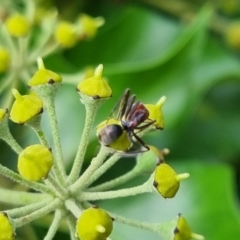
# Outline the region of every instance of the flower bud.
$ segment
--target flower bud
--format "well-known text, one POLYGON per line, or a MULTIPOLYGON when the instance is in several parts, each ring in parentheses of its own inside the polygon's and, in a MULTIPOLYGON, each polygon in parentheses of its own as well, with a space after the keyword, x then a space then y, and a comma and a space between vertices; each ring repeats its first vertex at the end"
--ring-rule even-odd
POLYGON ((61 83, 62 81, 62 77, 56 73, 51 71, 44 68, 40 68, 30 80, 28 84, 30 87, 42 85, 49 84, 57 83, 61 83))
POLYGON ((132 146, 132 142, 129 139, 126 132, 122 127, 120 121, 115 119, 109 119, 104 121, 97 126, 97 135, 99 139, 99 140, 103 145, 111 148, 117 151, 126 151, 132 146))
POLYGON ((84 211, 78 219, 76 228, 78 237, 82 240, 106 240, 109 235, 111 234, 113 226, 113 221, 112 219, 107 212, 102 209, 98 208, 91 207, 84 211))
POLYGON ((30 181, 38 181, 46 178, 53 165, 53 156, 50 150, 46 147, 42 145, 38 144, 34 145, 29 146, 23 150, 20 154, 18 158, 18 169, 20 174, 26 179, 30 181))
POLYGON ((226 40, 227 42, 230 46, 231 47, 237 50, 240 50, 240 22, 234 22, 236 23, 232 23, 228 28, 226 34, 226 40))
POLYGON ((202 236, 191 232, 191 230, 187 222, 184 217, 183 218, 181 214, 179 214, 178 218, 177 225, 174 230, 174 236, 173 240, 188 240, 192 239, 199 240, 204 240, 204 237, 202 236))
POLYGON ((28 34, 29 30, 30 30, 30 23, 27 18, 23 15, 19 14, 15 14, 15 15, 9 17, 6 21, 6 26, 8 31, 12 36, 17 37, 22 37, 28 34))
POLYGON ((176 194, 179 188, 180 184, 179 182, 184 179, 188 178, 190 175, 187 173, 180 174, 178 175, 170 166, 165 163, 159 163, 157 166, 155 171, 154 182, 153 184, 161 195, 165 198, 173 198, 176 194))
POLYGON ((149 112, 149 119, 154 120, 155 120, 154 125, 155 127, 159 129, 163 129, 164 127, 164 119, 162 109, 162 107, 166 100, 166 97, 164 96, 159 99, 159 100, 155 105, 153 104, 144 104, 145 108, 146 107, 149 112))
POLYGON ((6 213, 2 212, 0 212, 0 240, 13 240, 15 236, 15 232, 13 227, 6 213))
POLYGON ((56 29, 55 30, 55 34, 54 32, 55 39, 62 47, 69 48, 74 47, 72 46, 76 45, 78 38, 75 27, 74 26, 71 22, 63 21, 61 21, 58 25, 56 29))
POLYGON ((103 65, 101 64, 95 69, 94 76, 89 78, 85 79, 78 84, 77 90, 84 95, 86 95, 91 97, 94 99, 104 98, 108 98, 112 96, 112 91, 106 80, 102 77, 103 65))
POLYGON ((6 72, 8 70, 10 63, 10 57, 9 53, 5 48, 1 47, 0 48, 0 73, 6 72))
POLYGON ((41 99, 36 95, 20 95, 20 93, 16 90, 18 89, 13 89, 12 92, 16 100, 14 102, 10 112, 10 119, 14 122, 18 123, 19 124, 23 124, 32 119, 36 116, 43 111, 43 103, 41 99))
POLYGON ((83 36, 89 39, 93 38, 96 34, 97 33, 97 29, 103 25, 104 23, 104 19, 100 17, 96 18, 94 18, 86 14, 81 14, 79 18, 79 22, 82 30, 83 36))

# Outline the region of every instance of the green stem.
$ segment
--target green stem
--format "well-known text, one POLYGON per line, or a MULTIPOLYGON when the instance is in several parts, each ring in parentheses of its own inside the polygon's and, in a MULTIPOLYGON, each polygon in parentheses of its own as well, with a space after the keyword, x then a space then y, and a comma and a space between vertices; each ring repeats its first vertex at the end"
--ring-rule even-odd
POLYGON ((52 186, 55 191, 56 196, 57 196, 62 199, 62 198, 66 198, 68 195, 68 193, 66 189, 60 184, 59 183, 52 175, 53 174, 49 173, 47 179, 45 179, 45 181, 48 185, 52 186))
POLYGON ((154 192, 154 190, 150 181, 148 181, 143 184, 135 187, 124 189, 110 191, 102 192, 83 192, 79 197, 79 201, 91 201, 107 199, 112 199, 116 198, 132 196, 145 193, 154 192))
POLYGON ((48 186, 45 185, 40 183, 36 182, 29 181, 25 179, 20 175, 7 168, 0 164, 0 174, 4 175, 6 177, 12 179, 12 180, 21 184, 25 186, 33 189, 37 191, 49 194, 54 195, 54 193, 53 189, 48 186))
POLYGON ((68 210, 77 218, 79 217, 82 211, 81 210, 76 203, 74 199, 69 199, 65 201, 65 205, 68 210))
POLYGON ((42 145, 43 145, 49 148, 49 145, 44 133, 42 130, 41 125, 41 114, 39 115, 34 117, 33 119, 26 123, 26 125, 30 127, 34 130, 38 137, 42 145))
POLYGON ((158 232, 157 228, 159 224, 146 222, 139 221, 131 219, 126 218, 122 216, 109 212, 109 214, 115 221, 128 225, 139 228, 156 232, 158 232))
MULTIPOLYGON (((42 201, 36 200, 39 201, 25 206, 6 211, 10 216, 12 218, 16 218, 21 217, 25 215, 27 215, 33 212, 38 210, 43 207, 49 204, 53 199, 54 198, 49 197, 45 197, 47 196, 42 194, 43 198, 44 197, 42 201)), ((37 197, 35 196, 33 196, 33 199, 37 197)), ((39 193, 38 195, 40 195, 39 193)))
MULTIPOLYGON (((0 130, 0 139, 4 140, 13 150, 15 152, 19 155, 22 151, 23 150, 16 140, 15 140, 10 131, 8 126, 7 119, 4 119, 5 123, 4 121, 4 127, 1 127, 0 130)), ((1 124, 3 125, 3 121, 1 124)))
POLYGON ((66 173, 65 171, 63 157, 62 149, 60 139, 58 127, 58 123, 57 121, 56 114, 54 106, 54 98, 53 96, 49 96, 49 97, 44 98, 44 102, 49 114, 49 117, 52 129, 52 134, 56 152, 56 159, 54 166, 54 170, 56 173, 55 175, 62 184, 65 184, 66 173))
POLYGON ((109 181, 101 184, 94 187, 89 188, 88 191, 94 192, 95 191, 103 191, 114 188, 117 186, 121 185, 125 183, 138 176, 140 172, 137 168, 134 168, 134 169, 119 177, 109 181))
POLYGON ((101 165, 106 157, 108 156, 109 152, 108 148, 102 146, 97 156, 94 158, 92 160, 89 167, 86 170, 74 184, 69 187, 71 188, 69 188, 72 193, 77 193, 80 189, 84 189, 87 185, 88 179, 90 179, 90 178, 96 169, 98 169, 101 165))
POLYGON ((7 189, 0 188, 0 202, 12 204, 17 205, 25 205, 35 203, 47 198, 49 195, 37 193, 32 193, 20 191, 15 191, 7 189))
POLYGON ((54 216, 54 218, 48 230, 48 232, 46 236, 45 235, 44 240, 52 240, 56 234, 57 231, 63 218, 66 213, 60 210, 56 210, 54 216))
POLYGON ((95 119, 96 113, 99 106, 100 105, 96 102, 95 104, 85 104, 86 112, 85 123, 83 131, 80 142, 75 159, 69 177, 67 181, 69 185, 70 185, 75 182, 78 178, 81 170, 85 155, 87 147, 89 142, 90 134, 93 123, 95 119))
POLYGON ((76 236, 76 219, 71 215, 69 215, 67 219, 68 226, 70 231, 71 240, 78 240, 78 238, 76 236))
POLYGON ((60 207, 62 203, 62 201, 61 200, 56 198, 56 199, 52 201, 52 202, 40 209, 34 212, 23 217, 17 218, 19 219, 14 219, 13 223, 15 227, 20 227, 30 222, 36 220, 34 219, 40 218, 46 215, 56 209, 60 207))
POLYGON ((86 188, 87 187, 89 186, 101 176, 117 162, 121 157, 121 155, 115 153, 114 155, 113 155, 108 159, 93 173, 88 180, 86 184, 86 188))

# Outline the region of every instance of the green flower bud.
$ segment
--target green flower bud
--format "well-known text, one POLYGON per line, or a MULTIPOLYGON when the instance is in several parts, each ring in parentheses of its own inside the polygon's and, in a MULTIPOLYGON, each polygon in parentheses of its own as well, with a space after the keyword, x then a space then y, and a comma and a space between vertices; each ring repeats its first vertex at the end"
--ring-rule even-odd
POLYGON ((190 176, 188 173, 178 174, 168 165, 165 163, 159 163, 156 168, 154 178, 154 182, 153 184, 161 195, 165 198, 173 198, 176 194, 178 190, 180 185, 180 181, 189 177, 190 176))
POLYGON ((149 119, 154 120, 155 120, 154 125, 156 128, 163 129, 164 127, 164 119, 162 111, 162 107, 166 100, 166 97, 164 96, 159 99, 159 100, 155 105, 153 104, 144 104, 144 105, 147 109, 149 112, 149 119))
POLYGON ((0 212, 0 240, 13 240, 15 237, 15 231, 6 213, 2 212, 0 212))
POLYGON ((18 123, 19 124, 23 124, 32 119, 36 116, 43 111, 43 103, 41 99, 36 95, 20 95, 20 93, 16 90, 18 89, 13 89, 12 92, 16 100, 14 102, 10 112, 10 119, 14 122, 18 123))
POLYGON ((74 47, 72 46, 76 45, 78 38, 75 27, 74 26, 71 22, 63 21, 61 21, 58 25, 55 31, 54 35, 55 39, 62 47, 69 48, 74 47))
POLYGON ((130 141, 126 131, 122 128, 120 121, 116 119, 109 119, 104 121, 97 126, 97 135, 99 139, 100 142, 105 146, 112 148, 113 150, 120 151, 126 151, 132 146, 132 142, 130 141))
POLYGON ((56 73, 51 71, 44 68, 40 68, 30 80, 28 85, 31 87, 36 86, 48 84, 59 83, 63 82, 62 81, 62 77, 56 73))
POLYGON ((173 240, 188 240, 192 239, 199 240, 204 240, 204 237, 202 236, 191 232, 191 230, 187 222, 184 217, 180 214, 179 215, 176 228, 174 230, 174 236, 173 240))
POLYGON ((15 15, 9 17, 6 21, 6 26, 8 31, 12 36, 17 37, 22 37, 28 34, 29 30, 30 30, 30 23, 27 18, 23 15, 19 14, 15 14, 15 15))
POLYGON ((86 14, 81 14, 78 21, 79 21, 82 30, 83 36, 89 39, 93 38, 96 34, 97 33, 97 29, 103 25, 104 23, 104 19, 102 17, 94 18, 86 14))
POLYGON ((79 218, 77 222, 77 224, 76 228, 78 237, 82 240, 106 240, 109 235, 111 234, 113 226, 113 221, 112 219, 107 212, 102 209, 98 208, 91 207, 83 212, 79 218))
POLYGON ((8 70, 10 63, 10 57, 9 53, 5 48, 1 47, 0 48, 0 73, 6 72, 8 70))
POLYGON ((106 80, 102 77, 103 66, 101 63, 95 70, 94 76, 83 80, 84 81, 81 81, 77 87, 77 89, 81 94, 89 96, 93 98, 94 99, 104 98, 108 98, 112 96, 112 91, 106 80))
POLYGON ((34 145, 29 146, 22 151, 18 158, 18 169, 20 174, 26 179, 30 181, 38 181, 46 178, 53 165, 53 156, 50 150, 46 147, 42 145, 38 144, 34 145))
POLYGON ((230 46, 231 47, 237 50, 240 50, 240 22, 234 22, 236 23, 232 23, 228 28, 226 32, 226 40, 227 42, 230 46))

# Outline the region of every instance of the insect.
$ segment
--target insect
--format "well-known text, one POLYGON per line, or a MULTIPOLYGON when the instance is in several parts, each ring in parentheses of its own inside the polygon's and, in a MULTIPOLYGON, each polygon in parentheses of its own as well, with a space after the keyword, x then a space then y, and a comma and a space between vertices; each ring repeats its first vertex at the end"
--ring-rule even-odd
POLYGON ((141 145, 147 150, 149 150, 149 148, 144 142, 137 134, 145 129, 154 123, 156 121, 148 119, 149 113, 143 103, 139 101, 135 103, 136 95, 130 95, 130 89, 126 89, 123 95, 118 102, 110 114, 109 119, 97 126, 98 132, 97 134, 99 139, 103 145, 108 146, 116 150, 121 151, 128 151, 136 140, 141 145), (119 109, 116 118, 112 118, 113 113, 115 112, 118 107, 119 109))

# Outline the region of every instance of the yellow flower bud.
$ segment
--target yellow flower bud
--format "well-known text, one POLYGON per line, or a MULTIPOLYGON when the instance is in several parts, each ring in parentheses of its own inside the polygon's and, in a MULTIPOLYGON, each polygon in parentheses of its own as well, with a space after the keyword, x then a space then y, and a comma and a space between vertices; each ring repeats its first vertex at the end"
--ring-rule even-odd
POLYGON ((54 32, 55 39, 62 47, 69 48, 74 47, 72 46, 76 45, 78 38, 75 27, 74 26, 71 22, 63 21, 61 21, 58 25, 56 29, 55 30, 55 34, 54 32))
POLYGON ((104 19, 100 17, 96 18, 94 18, 86 14, 81 14, 79 18, 79 22, 82 29, 82 30, 84 37, 88 38, 89 39, 93 38, 96 34, 97 33, 97 29, 104 24, 104 19))
POLYGON ((50 150, 46 147, 42 145, 38 144, 34 145, 29 146, 23 150, 20 154, 18 158, 18 169, 20 174, 26 179, 30 181, 38 181, 46 178, 53 165, 53 156, 50 150))
POLYGON ((236 23, 232 23, 228 28, 226 34, 226 40, 229 45, 233 48, 239 50, 240 50, 240 22, 234 22, 236 23))
POLYGON ((102 209, 98 208, 91 207, 84 211, 78 219, 76 228, 78 237, 82 240, 106 240, 109 235, 111 234, 113 226, 113 222, 112 219, 107 212, 102 209))
POLYGON ((0 212, 0 240, 13 240, 15 236, 15 232, 13 227, 6 213, 2 212, 0 212))
POLYGON ((9 53, 5 48, 1 47, 0 48, 0 73, 2 73, 6 71, 7 71, 8 67, 9 69, 10 61, 10 57, 9 53))
POLYGON ((48 83, 50 84, 54 83, 58 83, 62 82, 62 77, 56 73, 51 71, 44 68, 40 68, 30 80, 28 85, 31 87, 33 86, 44 85, 48 83))
POLYGON ((14 122, 18 123, 19 124, 23 124, 36 116, 43 111, 43 101, 36 95, 20 95, 20 93, 16 90, 18 89, 13 89, 12 92, 16 100, 14 102, 10 112, 10 119, 14 122))
POLYGON ((6 115, 6 113, 9 111, 6 109, 0 109, 0 122, 3 120, 6 115))
POLYGON ((187 222, 184 217, 180 214, 179 215, 176 228, 174 230, 174 236, 173 240, 188 240, 192 239, 199 240, 204 240, 204 238, 203 236, 198 234, 192 233, 190 228, 187 222))
POLYGON ((94 76, 83 80, 83 81, 80 82, 77 88, 78 91, 83 94, 91 97, 95 99, 104 98, 108 98, 112 96, 112 91, 106 80, 102 77, 103 65, 101 64, 95 69, 94 76))
POLYGON ((132 142, 129 139, 126 132, 122 127, 120 121, 116 119, 109 119, 104 121, 97 126, 97 135, 100 141, 103 145, 111 148, 117 151, 126 151, 132 146, 132 142))
POLYGON ((179 182, 184 179, 188 178, 190 176, 188 173, 178 174, 168 165, 165 163, 159 163, 157 166, 155 171, 154 182, 153 184, 161 195, 165 198, 173 198, 176 194, 179 188, 180 184, 179 182))
POLYGON ((7 29, 12 36, 17 37, 22 37, 28 34, 28 33, 30 29, 30 23, 27 18, 23 15, 19 14, 15 14, 15 15, 9 17, 6 21, 6 25, 7 29))
POLYGON ((154 120, 155 120, 154 125, 156 128, 163 129, 164 127, 164 115, 163 117, 162 107, 166 100, 166 97, 164 96, 159 99, 159 100, 155 105, 153 104, 144 104, 145 108, 146 107, 149 112, 149 119, 154 120))

